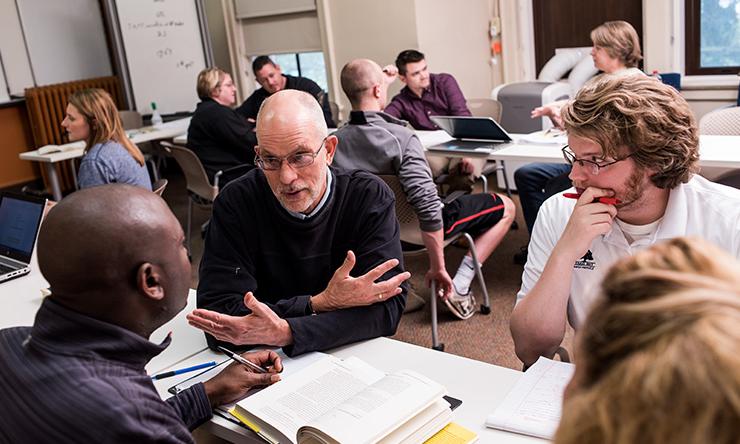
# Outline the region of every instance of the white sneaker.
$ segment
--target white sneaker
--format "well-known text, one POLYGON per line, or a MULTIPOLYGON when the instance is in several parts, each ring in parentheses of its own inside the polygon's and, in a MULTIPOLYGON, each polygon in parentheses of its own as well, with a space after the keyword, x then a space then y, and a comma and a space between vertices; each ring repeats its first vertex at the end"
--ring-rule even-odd
MULTIPOLYGON (((451 312, 460 319, 465 320, 473 316, 475 312, 475 304, 476 302, 472 290, 469 290, 467 294, 463 295, 458 293, 453 285, 452 291, 452 295, 448 298, 444 300, 445 303, 451 312)), ((440 294, 442 294, 442 290, 440 288, 440 294)))

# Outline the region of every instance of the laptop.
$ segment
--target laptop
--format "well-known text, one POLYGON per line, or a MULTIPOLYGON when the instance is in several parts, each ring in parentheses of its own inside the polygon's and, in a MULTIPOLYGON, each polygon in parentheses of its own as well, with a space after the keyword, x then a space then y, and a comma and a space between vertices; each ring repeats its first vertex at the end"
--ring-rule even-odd
POLYGON ((16 195, 2 192, 0 196, 0 283, 27 274, 31 271, 29 266, 47 200, 21 195, 16 195))
POLYGON ((444 116, 430 116, 432 121, 456 140, 446 142, 428 147, 427 150, 436 151, 457 152, 468 154, 488 154, 505 147, 513 141, 511 137, 492 117, 444 116))

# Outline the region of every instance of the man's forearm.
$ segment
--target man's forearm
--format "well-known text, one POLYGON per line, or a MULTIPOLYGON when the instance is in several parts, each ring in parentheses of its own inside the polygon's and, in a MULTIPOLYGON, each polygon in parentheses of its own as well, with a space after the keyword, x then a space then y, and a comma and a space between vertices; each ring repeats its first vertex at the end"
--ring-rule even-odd
POLYGON ((524 299, 519 302, 512 313, 511 320, 511 330, 515 345, 516 355, 527 365, 531 365, 540 355, 549 356, 555 351, 562 341, 565 331, 565 324, 567 320, 567 308, 571 284, 573 261, 566 256, 562 255, 555 249, 549 259, 538 281, 524 299))
POLYGON ((444 237, 442 229, 434 231, 422 231, 422 239, 424 244, 427 249, 430 263, 430 269, 435 270, 440 270, 445 268, 444 251, 443 253, 444 245, 444 237))

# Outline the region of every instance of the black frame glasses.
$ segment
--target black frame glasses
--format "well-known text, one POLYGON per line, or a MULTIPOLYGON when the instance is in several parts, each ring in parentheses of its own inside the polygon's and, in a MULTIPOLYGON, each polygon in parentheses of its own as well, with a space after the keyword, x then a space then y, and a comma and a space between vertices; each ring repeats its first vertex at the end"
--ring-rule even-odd
POLYGON ((274 171, 279 170, 282 166, 283 161, 286 161, 291 168, 296 169, 304 168, 313 164, 320 151, 324 147, 328 136, 323 139, 321 144, 316 151, 302 152, 293 153, 287 156, 280 157, 274 156, 265 156, 255 155, 254 162, 260 169, 268 171, 274 171))
POLYGON ((569 145, 565 145, 561 150, 564 158, 566 162, 570 165, 572 165, 577 162, 581 167, 586 167, 587 163, 590 166, 592 175, 598 175, 601 169, 622 161, 632 156, 635 153, 631 153, 624 157, 609 162, 601 163, 592 160, 584 159, 577 158, 575 154, 569 149, 569 145))

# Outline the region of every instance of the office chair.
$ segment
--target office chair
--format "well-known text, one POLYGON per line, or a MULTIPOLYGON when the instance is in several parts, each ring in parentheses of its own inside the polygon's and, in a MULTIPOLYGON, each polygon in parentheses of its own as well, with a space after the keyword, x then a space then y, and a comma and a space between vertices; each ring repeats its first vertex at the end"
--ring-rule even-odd
MULTIPOLYGON (((403 250, 404 257, 428 253, 424 245, 417 215, 409 202, 397 176, 393 175, 378 175, 388 185, 395 195, 395 204, 396 214, 400 227, 400 240, 410 247, 403 250)), ((475 271, 483 294, 484 300, 480 307, 480 312, 485 315, 491 312, 488 292, 483 277, 480 262, 478 261, 473 238, 467 232, 461 232, 444 240, 443 249, 463 236, 467 241, 469 250, 473 259, 475 271)), ((444 344, 439 341, 437 311, 437 297, 436 284, 432 281, 430 298, 432 331, 432 349, 444 351, 444 344)), ((455 199, 447 198, 444 203, 448 203, 455 199)))
POLYGON ((191 235, 192 213, 193 205, 208 210, 212 209, 212 205, 219 191, 218 184, 222 171, 218 171, 214 177, 214 185, 211 184, 199 158, 195 154, 194 152, 185 147, 162 141, 160 144, 164 150, 175 159, 185 176, 188 195, 188 210, 187 214, 186 243, 189 255, 191 251, 191 235))
POLYGON ((497 122, 501 122, 502 112, 502 108, 501 104, 498 100, 487 98, 479 98, 475 99, 467 99, 467 105, 473 117, 491 117, 497 122))
POLYGON ((740 107, 734 105, 733 107, 723 108, 716 110, 704 115, 700 120, 699 125, 699 133, 703 135, 740 135, 740 107))
POLYGON ((161 197, 168 183, 168 179, 162 178, 155 181, 152 185, 152 191, 156 194, 161 197))

